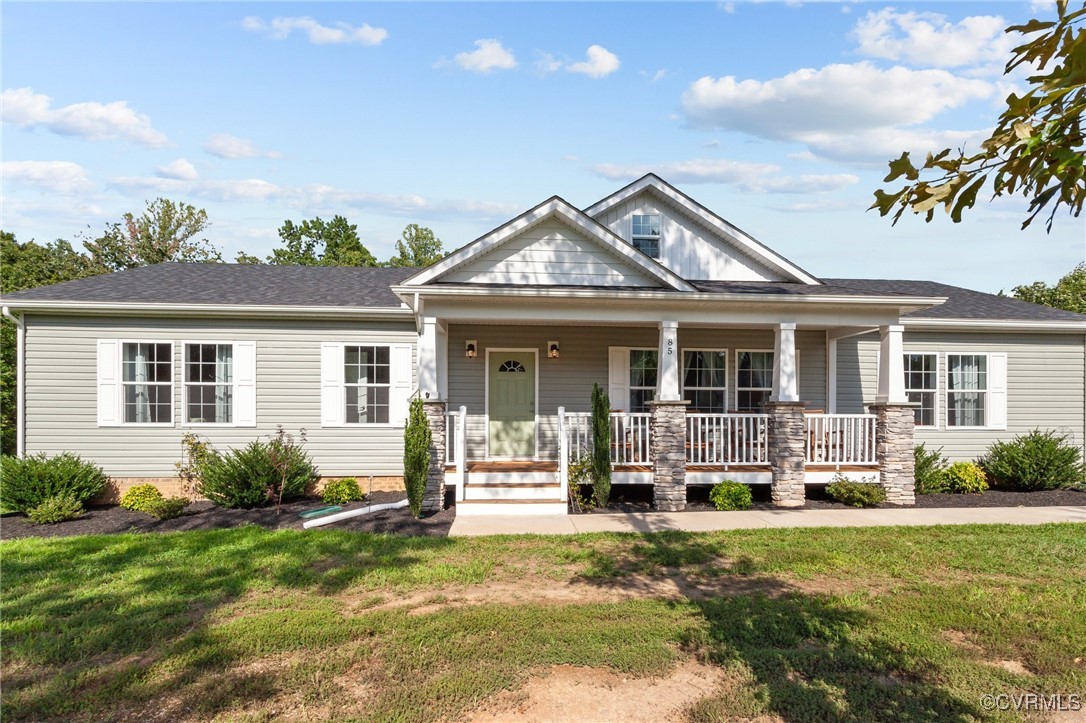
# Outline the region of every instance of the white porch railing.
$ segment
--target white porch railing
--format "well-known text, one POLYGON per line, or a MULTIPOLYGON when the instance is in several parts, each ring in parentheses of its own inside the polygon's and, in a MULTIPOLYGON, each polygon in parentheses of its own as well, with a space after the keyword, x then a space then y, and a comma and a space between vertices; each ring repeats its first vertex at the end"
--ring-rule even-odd
POLYGON ((686 456, 688 465, 759 465, 768 463, 767 450, 767 428, 768 414, 691 413, 687 415, 686 456))
POLYGON ((806 464, 876 464, 875 426, 877 421, 875 415, 811 414, 805 416, 805 436, 806 464))
POLYGON ((611 412, 610 416, 611 436, 611 459, 613 464, 622 465, 645 465, 651 463, 651 413, 641 413, 611 412))
POLYGON ((454 465, 453 475, 456 485, 456 501, 464 501, 465 497, 466 465, 466 427, 467 413, 466 406, 460 406, 458 410, 452 411, 446 411, 446 465, 454 465))

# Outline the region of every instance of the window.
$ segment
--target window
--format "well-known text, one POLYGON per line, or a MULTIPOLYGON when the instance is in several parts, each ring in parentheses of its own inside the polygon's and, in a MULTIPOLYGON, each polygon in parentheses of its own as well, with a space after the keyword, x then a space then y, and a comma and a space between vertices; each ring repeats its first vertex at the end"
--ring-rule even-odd
POLYGON ((184 367, 185 423, 232 424, 234 420, 234 346, 229 343, 190 343, 185 345, 184 367))
POLYGON ((685 350, 683 354, 683 378, 684 398, 690 402, 690 412, 722 413, 727 411, 726 392, 726 350, 685 350))
POLYGON ((345 346, 344 351, 344 374, 346 409, 345 421, 349 424, 389 423, 390 363, 389 346, 345 346))
POLYGON ((633 246, 650 257, 656 259, 660 258, 661 214, 652 214, 638 215, 634 214, 632 218, 632 226, 631 241, 633 246))
POLYGON ((919 403, 919 407, 915 409, 915 426, 935 427, 937 423, 936 399, 938 379, 936 354, 920 354, 906 353, 904 358, 905 389, 909 403, 919 403))
POLYGON ((630 353, 630 383, 629 387, 630 401, 629 412, 648 412, 648 402, 653 401, 657 382, 657 350, 632 349, 630 353))
POLYGON ((172 343, 124 342, 122 352, 123 419, 125 423, 142 424, 173 424, 172 404, 173 392, 172 357, 172 343))
POLYGON ((986 425, 986 405, 988 390, 987 356, 982 354, 947 354, 947 427, 982 427, 986 425))
POLYGON ((758 412, 771 395, 773 375, 773 351, 738 351, 737 358, 736 407, 740 412, 758 412))

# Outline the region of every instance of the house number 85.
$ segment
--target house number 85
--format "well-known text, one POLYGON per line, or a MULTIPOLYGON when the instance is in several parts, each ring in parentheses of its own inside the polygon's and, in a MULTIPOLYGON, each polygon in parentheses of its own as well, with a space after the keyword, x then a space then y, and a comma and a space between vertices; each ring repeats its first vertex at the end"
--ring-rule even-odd
POLYGON ((671 356, 674 352, 673 348, 675 341, 671 338, 667 338, 667 354, 671 356))

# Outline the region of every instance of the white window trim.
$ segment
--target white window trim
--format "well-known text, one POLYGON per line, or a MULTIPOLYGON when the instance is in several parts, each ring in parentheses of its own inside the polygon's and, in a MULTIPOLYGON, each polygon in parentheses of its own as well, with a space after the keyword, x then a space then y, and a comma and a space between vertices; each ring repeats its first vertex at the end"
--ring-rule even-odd
MULTIPOLYGON (((946 355, 945 374, 943 392, 944 402, 946 413, 944 427, 946 431, 971 430, 981 430, 990 428, 989 423, 991 412, 991 352, 961 351, 947 351, 946 355), (950 414, 950 394, 955 392, 949 388, 950 363, 949 365, 949 356, 976 356, 985 358, 985 370, 986 386, 984 390, 984 420, 982 425, 953 425, 949 424, 950 414)), ((981 390, 959 390, 963 393, 981 390)))
MULTIPOLYGON (((177 426, 176 401, 176 380, 177 376, 176 351, 176 344, 171 340, 127 339, 118 339, 117 370, 120 420, 118 426, 141 428, 153 427, 164 428, 172 428, 177 426), (168 344, 170 348, 170 362, 171 366, 170 377, 170 422, 125 422, 125 387, 134 383, 132 382, 125 382, 123 372, 124 344, 168 344)), ((165 386, 160 383, 155 383, 154 386, 165 386)))
POLYGON ((663 227, 664 215, 658 211, 635 211, 629 215, 630 233, 630 244, 638 251, 655 260, 659 260, 663 258, 663 227), (660 236, 642 235, 635 235, 633 232, 633 220, 634 216, 659 216, 660 236), (636 242, 640 240, 656 241, 658 254, 655 257, 648 254, 638 248, 636 242))
MULTIPOLYGON (((182 352, 180 366, 181 387, 182 395, 180 427, 185 428, 231 428, 239 426, 236 422, 237 416, 236 402, 237 378, 236 358, 234 354, 237 344, 235 340, 207 340, 197 341, 185 340, 180 343, 182 352), (231 345, 232 351, 233 381, 229 383, 231 390, 231 416, 233 421, 228 423, 206 422, 195 422, 187 421, 188 399, 188 384, 186 374, 187 363, 186 347, 190 345, 231 345)), ((219 386, 218 384, 204 383, 192 383, 202 386, 219 386)))
MULTIPOLYGON (((945 388, 941 391, 940 387, 942 382, 942 370, 943 364, 940 352, 925 350, 905 350, 902 356, 915 355, 921 355, 932 356, 936 357, 935 374, 936 385, 933 390, 929 390, 934 394, 934 414, 935 416, 933 425, 915 425, 914 429, 935 430, 940 429, 942 420, 941 400, 945 392, 945 388)), ((910 391, 906 382, 905 387, 906 397, 910 391)), ((906 381, 908 373, 906 370, 906 381)))
POLYGON ((393 423, 393 373, 392 369, 393 361, 393 343, 362 342, 347 342, 340 345, 342 349, 340 357, 341 361, 340 378, 341 380, 339 384, 341 392, 340 401, 343 427, 352 428, 363 427, 367 428, 402 427, 402 424, 398 425, 393 423), (345 372, 346 367, 345 352, 346 347, 368 347, 387 347, 389 354, 389 382, 385 384, 372 384, 360 385, 347 383, 345 372), (389 392, 388 399, 388 422, 351 422, 346 420, 346 389, 351 386, 360 387, 387 387, 389 392))
MULTIPOLYGON (((731 407, 743 414, 754 413, 756 412, 743 411, 739 409, 738 395, 740 391, 757 391, 768 390, 771 396, 773 391, 773 381, 771 377, 769 388, 759 387, 745 387, 741 388, 738 383, 739 363, 738 358, 741 353, 766 353, 773 355, 775 350, 771 349, 736 349, 734 357, 734 376, 735 386, 734 407, 731 407)), ((799 351, 797 348, 796 353, 797 379, 797 390, 799 379, 799 351)), ((770 373, 772 378, 772 367, 770 373)))
POLYGON ((729 374, 728 364, 729 360, 728 352, 728 348, 714 348, 690 347, 692 348, 680 347, 681 360, 680 371, 683 382, 681 386, 681 394, 683 399, 686 399, 686 393, 687 389, 699 391, 713 391, 719 389, 724 393, 724 409, 723 413, 727 413, 729 408, 728 399, 728 392, 729 390, 727 382, 729 374), (685 382, 686 371, 685 364, 685 352, 694 352, 723 353, 725 362, 724 379, 724 386, 720 388, 714 387, 686 387, 685 382))
POLYGON ((495 457, 491 455, 490 446, 490 409, 489 405, 490 389, 490 377, 491 353, 502 354, 531 354, 534 358, 534 422, 535 426, 534 435, 534 447, 532 461, 539 461, 540 429, 539 421, 540 417, 539 382, 540 375, 539 362, 539 350, 535 348, 516 348, 488 347, 484 356, 485 361, 484 376, 484 455, 486 460, 507 461, 522 459, 515 457, 495 457))

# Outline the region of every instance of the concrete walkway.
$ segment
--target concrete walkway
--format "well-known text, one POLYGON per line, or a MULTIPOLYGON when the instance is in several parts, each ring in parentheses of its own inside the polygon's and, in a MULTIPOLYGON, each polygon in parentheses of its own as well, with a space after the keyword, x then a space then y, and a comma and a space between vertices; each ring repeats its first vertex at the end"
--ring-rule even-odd
POLYGON ((1062 506, 1058 507, 883 509, 841 510, 756 510, 737 512, 630 513, 540 516, 492 516, 456 517, 450 531, 450 536, 471 536, 509 534, 571 534, 593 532, 654 532, 677 530, 696 532, 719 530, 765 528, 816 527, 916 526, 962 524, 1039 524, 1057 522, 1086 522, 1086 506, 1062 506))

